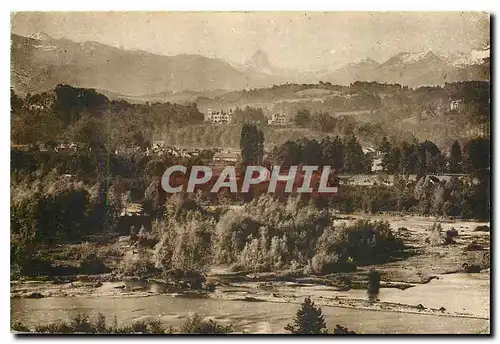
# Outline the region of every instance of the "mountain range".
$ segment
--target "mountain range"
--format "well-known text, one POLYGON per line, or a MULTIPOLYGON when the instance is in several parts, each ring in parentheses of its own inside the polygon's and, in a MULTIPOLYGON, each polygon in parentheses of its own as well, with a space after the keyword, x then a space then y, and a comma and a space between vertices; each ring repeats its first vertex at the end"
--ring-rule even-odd
POLYGON ((338 69, 302 70, 283 69, 275 66, 264 51, 258 50, 244 64, 238 65, 216 58, 211 58, 199 55, 185 55, 165 56, 137 50, 129 50, 96 42, 76 42, 66 39, 55 39, 44 33, 35 33, 28 37, 11 34, 11 85, 18 93, 34 93, 50 89, 61 83, 104 90, 119 94, 134 96, 166 92, 232 90, 264 87, 287 82, 303 83, 330 82, 334 84, 347 84, 357 81, 374 81, 390 83, 397 83, 414 87, 425 85, 437 85, 455 81, 470 80, 489 80, 490 70, 490 46, 465 53, 444 57, 430 51, 418 53, 402 52, 395 55, 383 63, 379 63, 369 58, 348 64, 338 69))

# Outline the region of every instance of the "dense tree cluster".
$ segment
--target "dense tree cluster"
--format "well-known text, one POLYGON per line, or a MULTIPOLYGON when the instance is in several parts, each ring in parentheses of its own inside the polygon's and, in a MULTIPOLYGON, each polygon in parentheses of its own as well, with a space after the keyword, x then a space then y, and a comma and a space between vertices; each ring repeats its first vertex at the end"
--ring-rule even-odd
POLYGON ((338 193, 329 199, 329 206, 343 213, 360 212, 376 213, 381 212, 405 212, 426 215, 447 216, 471 219, 489 220, 490 214, 489 174, 481 174, 462 178, 452 177, 441 181, 432 176, 425 176, 416 181, 410 181, 407 175, 394 175, 394 183, 390 186, 385 184, 382 177, 378 185, 367 186, 345 185, 341 186, 338 193))
POLYGON ((303 109, 298 111, 294 119, 294 123, 296 126, 303 127, 307 127, 311 121, 311 117, 310 113, 307 109, 303 109))
POLYGON ((244 206, 244 212, 229 211, 222 215, 215 227, 214 252, 215 263, 223 264, 231 263, 246 270, 261 271, 268 271, 292 267, 305 267, 312 273, 323 274, 329 272, 352 270, 356 263, 364 264, 378 260, 389 259, 389 255, 395 254, 403 248, 393 234, 387 223, 377 222, 360 222, 348 227, 336 223, 326 209, 320 209, 313 205, 309 205, 298 197, 289 199, 284 203, 270 196, 261 196, 244 206))
POLYGON ((383 154, 382 165, 385 172, 390 173, 416 174, 420 176, 431 173, 475 173, 487 170, 490 165, 490 142, 489 138, 474 138, 465 142, 463 150, 458 141, 454 141, 450 149, 449 154, 444 153, 431 141, 427 140, 419 143, 415 141, 411 143, 405 142, 401 144, 390 144, 385 136, 380 143, 378 149, 383 154))
POLYGON ((237 107, 233 113, 232 118, 232 122, 237 124, 250 123, 263 125, 267 125, 267 119, 264 114, 263 110, 260 108, 254 108, 247 106, 243 109, 237 107))
POLYGON ((17 95, 11 90, 12 138, 13 143, 33 145, 40 143, 49 144, 67 142, 73 142, 96 148, 106 147, 110 152, 122 146, 129 147, 137 146, 142 147, 149 146, 154 133, 161 131, 165 126, 178 126, 203 122, 204 115, 198 111, 196 104, 182 106, 177 104, 164 103, 142 104, 131 104, 125 101, 111 101, 105 96, 92 89, 78 88, 67 85, 59 85, 52 91, 33 95, 29 94, 23 98, 17 95))
POLYGON ((332 140, 329 136, 319 142, 314 139, 310 140, 306 138, 296 141, 288 141, 280 147, 276 147, 272 153, 270 159, 275 163, 287 166, 304 164, 305 165, 322 166, 329 165, 338 173, 363 173, 371 170, 371 163, 369 158, 364 154, 361 146, 354 135, 343 140, 337 136, 332 140))
POLYGON ((488 171, 490 164, 490 138, 476 138, 466 141, 462 150, 459 142, 455 141, 451 147, 449 153, 443 153, 432 141, 392 143, 386 137, 382 138, 377 148, 377 152, 365 154, 356 136, 352 135, 343 140, 338 137, 332 138, 328 136, 320 141, 305 138, 294 141, 288 141, 273 150, 270 155, 270 159, 273 163, 277 163, 287 166, 303 164, 307 165, 332 166, 337 173, 348 173, 355 174, 371 172, 373 160, 376 156, 381 157, 381 165, 384 172, 391 174, 415 174, 419 177, 435 173, 479 173, 488 171))

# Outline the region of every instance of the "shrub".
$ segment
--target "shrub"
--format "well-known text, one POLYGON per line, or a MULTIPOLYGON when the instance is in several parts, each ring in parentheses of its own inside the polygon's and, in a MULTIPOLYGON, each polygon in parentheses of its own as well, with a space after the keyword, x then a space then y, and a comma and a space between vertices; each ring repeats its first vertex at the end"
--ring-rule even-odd
POLYGON ((346 272, 356 271, 356 266, 353 262, 347 261, 339 261, 339 257, 335 254, 331 255, 327 255, 324 253, 318 253, 311 259, 311 269, 313 273, 318 275, 331 273, 346 272))
POLYGON ((152 262, 151 263, 151 258, 147 251, 141 249, 136 255, 132 251, 127 252, 119 264, 118 271, 122 274, 126 276, 136 276, 143 277, 148 276, 154 274, 156 270, 152 262))
POLYGON ((180 331, 186 334, 227 334, 233 332, 231 325, 227 326, 220 325, 212 320, 204 321, 199 315, 195 314, 188 318, 186 322, 182 325, 180 331))
POLYGON ((449 238, 453 238, 458 236, 459 235, 458 230, 454 229, 456 228, 452 228, 446 231, 446 237, 449 238))
POLYGON ((375 300, 379 293, 381 277, 379 272, 375 270, 372 269, 368 274, 368 281, 367 292, 370 300, 375 300))
POLYGON ((174 278, 181 283, 184 287, 192 289, 200 290, 204 286, 206 279, 204 275, 198 272, 194 271, 186 271, 179 269, 176 269, 169 271, 168 276, 174 278))
POLYGON ((30 329, 21 323, 20 322, 16 322, 11 324, 11 329, 12 331, 21 332, 25 333, 30 332, 30 329))
POLYGON ((426 239, 426 243, 428 243, 432 246, 438 246, 442 245, 453 244, 454 242, 453 237, 449 236, 449 234, 447 233, 443 233, 443 231, 442 227, 440 223, 434 223, 432 227, 426 230, 430 232, 430 233, 426 239))
POLYGON ((96 333, 105 333, 109 332, 109 330, 106 326, 106 320, 105 316, 101 313, 98 313, 98 314, 95 321, 95 325, 96 333))
POLYGON ((148 331, 148 325, 146 321, 135 321, 131 326, 133 334, 134 333, 147 333, 148 331))
POLYGON ((12 278, 17 278, 21 276, 34 276, 51 275, 53 271, 52 265, 45 249, 38 245, 36 245, 12 238, 11 241, 11 249, 10 253, 11 257, 11 272, 12 278))
MULTIPOLYGON (((116 322, 116 316, 112 327, 106 327, 106 319, 104 315, 99 312, 94 322, 90 322, 87 314, 78 314, 72 318, 69 324, 62 321, 58 321, 44 325, 37 325, 34 330, 37 333, 63 334, 82 333, 92 333, 107 334, 111 333, 126 334, 132 333, 155 334, 165 334, 165 329, 162 325, 160 320, 156 320, 138 321, 129 326, 119 327, 116 322)), ((31 332, 24 324, 16 323, 11 326, 14 331, 25 332, 31 332)), ((171 329, 169 333, 173 332, 171 329)))
POLYGON ((167 220, 162 224, 163 232, 160 241, 156 244, 153 259, 156 268, 161 270, 167 274, 171 271, 177 270, 187 273, 195 272, 202 273, 206 271, 212 258, 212 235, 214 223, 212 219, 205 217, 199 213, 190 212, 181 220, 167 220))
POLYGON ((409 230, 405 227, 399 227, 397 230, 397 235, 400 237, 408 237, 409 235, 409 230))
POLYGON ((333 334, 345 335, 356 334, 356 332, 354 331, 352 331, 347 328, 337 324, 335 329, 333 330, 333 334))
POLYGON ((165 333, 165 329, 162 324, 160 320, 149 320, 148 325, 149 333, 154 334, 163 334, 165 333))
POLYGON ((483 251, 485 248, 481 245, 475 241, 474 241, 470 243, 464 248, 464 251, 483 251))
POLYGON ((95 254, 89 254, 80 264, 80 270, 85 273, 90 274, 97 274, 109 272, 110 270, 104 263, 102 259, 95 254))
MULTIPOLYGON (((338 262, 351 262, 359 265, 372 264, 379 262, 383 262, 396 255, 404 248, 402 240, 396 237, 390 227, 388 222, 378 221, 372 222, 364 220, 360 220, 350 226, 342 226, 327 229, 318 241, 318 251, 329 254, 335 252, 338 256, 338 262)), ((352 270, 352 263, 344 267, 352 270)))
POLYGON ((488 232, 490 231, 490 227, 486 225, 480 225, 482 226, 478 226, 473 230, 475 231, 488 232))
POLYGON ((481 268, 479 269, 485 269, 490 268, 491 262, 491 253, 488 251, 474 251, 476 252, 471 252, 468 260, 468 264, 471 265, 475 265, 479 267, 481 268))
POLYGON ((58 322, 51 323, 47 325, 39 325, 35 327, 34 332, 39 333, 60 334, 67 334, 74 333, 73 329, 70 326, 63 322, 60 321, 58 322))
POLYGON ((90 323, 88 315, 84 314, 77 314, 72 318, 69 326, 70 326, 72 332, 79 333, 91 333, 95 332, 95 329, 91 323, 90 323))

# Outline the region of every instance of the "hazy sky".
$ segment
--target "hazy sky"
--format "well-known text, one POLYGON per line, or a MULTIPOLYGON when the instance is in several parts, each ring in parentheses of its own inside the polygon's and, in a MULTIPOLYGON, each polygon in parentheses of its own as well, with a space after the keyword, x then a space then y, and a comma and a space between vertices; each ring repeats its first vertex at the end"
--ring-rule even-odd
POLYGON ((42 31, 55 38, 65 37, 77 41, 95 41, 131 49, 140 49, 163 55, 194 54, 223 58, 229 61, 243 63, 258 49, 265 51, 274 65, 285 68, 302 68, 334 67, 368 57, 381 62, 401 51, 415 52, 431 50, 439 54, 447 55, 458 52, 464 52, 489 44, 489 14, 473 12, 309 12, 233 12, 229 13, 205 12, 25 12, 11 15, 12 32, 25 36, 42 31))

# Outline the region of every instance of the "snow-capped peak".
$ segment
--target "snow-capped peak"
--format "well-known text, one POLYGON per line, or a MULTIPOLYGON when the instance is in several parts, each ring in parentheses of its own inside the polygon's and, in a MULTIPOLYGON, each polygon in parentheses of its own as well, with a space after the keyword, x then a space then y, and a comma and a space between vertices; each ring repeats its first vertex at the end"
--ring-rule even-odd
POLYGON ((413 64, 425 59, 426 60, 440 60, 441 58, 437 55, 431 51, 427 51, 425 52, 402 52, 392 57, 383 64, 388 65, 404 65, 413 64))
POLYGON ((461 53, 454 55, 449 58, 449 62, 456 67, 463 67, 473 65, 479 65, 483 63, 484 59, 490 57, 490 45, 488 44, 485 48, 479 49, 473 49, 467 53, 461 53))
POLYGON ((430 51, 425 51, 427 52, 411 53, 403 53, 400 57, 400 61, 403 63, 408 64, 415 63, 425 58, 430 58, 436 56, 430 51))
POLYGON ((52 38, 46 33, 44 32, 36 32, 29 36, 29 38, 30 38, 38 40, 48 40, 52 38))

